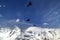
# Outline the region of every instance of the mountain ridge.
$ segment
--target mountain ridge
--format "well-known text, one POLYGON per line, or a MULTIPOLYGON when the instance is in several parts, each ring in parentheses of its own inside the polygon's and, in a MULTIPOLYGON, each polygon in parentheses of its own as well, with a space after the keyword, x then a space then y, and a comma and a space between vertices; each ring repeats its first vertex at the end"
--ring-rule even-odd
POLYGON ((47 28, 36 27, 32 27, 34 26, 28 28, 22 32, 20 28, 18 26, 14 26, 16 27, 12 29, 8 28, 1 28, 0 31, 0 40, 60 40, 60 35, 59 37, 60 33, 60 29, 55 29, 49 28, 51 29, 47 28))

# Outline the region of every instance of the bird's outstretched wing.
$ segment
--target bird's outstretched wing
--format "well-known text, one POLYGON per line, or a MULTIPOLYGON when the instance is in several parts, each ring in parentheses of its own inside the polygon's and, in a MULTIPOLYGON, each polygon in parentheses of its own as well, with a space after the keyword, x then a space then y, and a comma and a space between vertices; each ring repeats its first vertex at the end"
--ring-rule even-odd
POLYGON ((31 7, 32 5, 31 1, 30 1, 27 6, 27 7, 31 7))

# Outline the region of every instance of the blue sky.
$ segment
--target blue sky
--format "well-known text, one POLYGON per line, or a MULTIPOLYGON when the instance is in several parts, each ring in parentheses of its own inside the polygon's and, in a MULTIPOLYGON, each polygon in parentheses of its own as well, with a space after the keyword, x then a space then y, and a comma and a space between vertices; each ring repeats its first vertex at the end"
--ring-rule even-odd
POLYGON ((38 25, 44 27, 60 27, 60 0, 4 0, 0 0, 0 19, 4 19, 8 20, 17 19, 18 18, 24 21, 24 20, 29 19, 30 19, 30 22, 27 23, 29 23, 38 25), (30 1, 32 2, 32 6, 31 7, 27 7, 27 5, 29 2, 30 1))

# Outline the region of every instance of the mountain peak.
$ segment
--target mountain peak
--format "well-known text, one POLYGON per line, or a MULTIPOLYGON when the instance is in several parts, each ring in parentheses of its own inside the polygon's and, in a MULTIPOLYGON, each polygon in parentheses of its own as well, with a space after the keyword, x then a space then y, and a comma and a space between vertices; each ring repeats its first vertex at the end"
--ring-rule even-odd
POLYGON ((49 28, 45 28, 35 27, 30 27, 26 29, 26 30, 22 32, 20 28, 18 26, 14 26, 16 27, 12 29, 8 28, 1 28, 0 31, 0 40, 60 40, 60 35, 59 37, 60 33, 60 29, 54 29, 50 28, 49 30, 49 28))

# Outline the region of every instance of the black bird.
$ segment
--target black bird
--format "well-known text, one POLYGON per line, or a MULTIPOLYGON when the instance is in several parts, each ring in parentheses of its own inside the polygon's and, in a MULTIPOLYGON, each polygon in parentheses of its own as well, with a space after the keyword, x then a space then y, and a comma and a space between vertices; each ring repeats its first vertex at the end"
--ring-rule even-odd
POLYGON ((30 1, 27 6, 27 7, 31 7, 32 5, 31 1, 30 1))
POLYGON ((30 21, 30 19, 25 20, 28 21, 30 21))
POLYGON ((36 26, 34 23, 33 26, 36 26))

